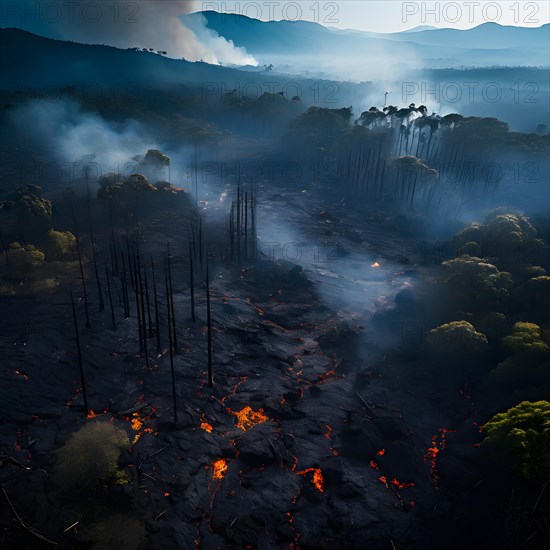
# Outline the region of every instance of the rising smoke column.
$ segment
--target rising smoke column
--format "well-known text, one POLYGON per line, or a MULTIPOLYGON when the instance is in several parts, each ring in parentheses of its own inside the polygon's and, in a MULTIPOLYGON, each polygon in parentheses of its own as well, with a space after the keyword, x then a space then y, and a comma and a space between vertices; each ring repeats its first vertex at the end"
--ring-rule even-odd
POLYGON ((47 37, 84 43, 109 45, 121 48, 137 47, 163 51, 171 58, 184 58, 191 61, 203 61, 214 64, 225 63, 240 65, 250 64, 257 65, 257 61, 242 48, 238 47, 204 26, 202 19, 197 17, 192 30, 184 22, 182 17, 200 9, 200 2, 185 0, 141 0, 137 1, 113 0, 108 2, 84 0, 48 0, 47 4, 35 0, 22 0, 2 9, 1 26, 16 27, 47 37))

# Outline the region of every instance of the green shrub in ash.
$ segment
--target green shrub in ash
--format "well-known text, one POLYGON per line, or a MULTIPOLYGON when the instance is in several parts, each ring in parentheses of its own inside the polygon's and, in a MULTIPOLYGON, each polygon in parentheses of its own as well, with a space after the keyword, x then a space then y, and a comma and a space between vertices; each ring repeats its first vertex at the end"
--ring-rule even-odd
POLYGON ((543 331, 536 323, 519 322, 514 325, 511 334, 502 339, 503 348, 512 355, 499 364, 492 374, 494 380, 501 383, 512 384, 517 387, 536 386, 543 392, 547 389, 550 382, 550 349, 544 338, 543 331))
POLYGON ((80 488, 93 489, 99 486, 123 484, 128 482, 127 474, 117 466, 121 451, 129 446, 129 439, 127 433, 122 429, 115 427, 112 423, 102 422, 94 422, 86 425, 72 435, 69 439, 57 452, 58 461, 56 465, 55 476, 58 485, 65 489, 75 489, 80 488))
POLYGON ((516 289, 513 295, 513 302, 514 308, 518 311, 533 312, 542 320, 550 320, 550 276, 543 275, 541 276, 533 277, 522 284, 516 289))
POLYGON ((34 242, 40 241, 46 234, 52 223, 52 202, 42 197, 42 189, 38 186, 28 185, 20 187, 13 193, 9 195, 5 201, 0 201, 0 227, 5 237, 11 240, 15 239, 34 242))
POLYGON ((446 291, 447 298, 462 310, 466 309, 473 312, 497 311, 502 308, 503 304, 509 297, 509 291, 513 284, 512 276, 507 272, 502 272, 494 265, 482 258, 466 255, 443 262, 444 273, 443 280, 443 285, 446 291))
POLYGON ((487 346, 487 339, 485 335, 477 331, 473 325, 465 320, 460 320, 441 325, 427 332, 426 342, 429 349, 439 354, 459 355, 479 353, 485 350, 487 346))
POLYGON ((486 437, 483 444, 505 453, 521 471, 526 478, 533 481, 546 481, 550 476, 550 404, 547 400, 534 402, 524 401, 505 412, 497 414, 481 428, 486 437))
POLYGON ((71 232, 67 231, 66 232, 50 229, 47 234, 47 239, 43 248, 47 261, 58 260, 63 260, 70 259, 74 252, 76 244, 76 238, 71 232))
POLYGON ((503 338, 503 344, 506 349, 513 354, 528 352, 543 353, 548 352, 549 348, 543 338, 542 330, 539 325, 533 323, 523 322, 516 322, 512 330, 512 334, 503 338))
POLYGON ((544 242, 537 238, 537 232, 525 215, 521 213, 507 213, 497 210, 486 217, 484 224, 472 224, 454 236, 453 241, 459 253, 491 258, 494 263, 500 267, 513 272, 514 276, 520 274, 527 275, 526 266, 534 263, 538 263, 544 259, 544 242))
POLYGON ((37 249, 34 245, 29 245, 23 246, 17 242, 11 243, 7 255, 7 262, 0 263, 0 271, 6 279, 19 280, 25 279, 33 275, 41 266, 45 259, 45 254, 37 249))

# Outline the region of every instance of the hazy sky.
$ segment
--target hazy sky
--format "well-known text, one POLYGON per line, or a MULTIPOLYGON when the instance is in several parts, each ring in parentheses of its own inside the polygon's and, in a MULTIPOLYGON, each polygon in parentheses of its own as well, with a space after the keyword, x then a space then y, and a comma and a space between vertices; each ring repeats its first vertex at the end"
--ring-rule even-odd
POLYGON ((277 0, 245 1, 194 1, 194 8, 198 10, 210 9, 231 13, 238 13, 265 20, 304 20, 315 21, 328 26, 380 32, 391 32, 407 29, 421 25, 458 28, 469 28, 491 20, 502 25, 513 25, 529 27, 537 27, 550 21, 550 4, 549 0, 539 1, 491 1, 487 0, 467 1, 435 1, 425 2, 394 0, 360 0, 320 1, 308 0, 295 1, 277 0))

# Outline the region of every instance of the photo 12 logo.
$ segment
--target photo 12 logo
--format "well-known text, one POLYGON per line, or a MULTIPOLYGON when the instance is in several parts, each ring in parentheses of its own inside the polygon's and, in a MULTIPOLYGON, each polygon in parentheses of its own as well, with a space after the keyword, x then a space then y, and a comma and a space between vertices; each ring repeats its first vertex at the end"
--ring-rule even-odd
POLYGON ((504 23, 511 23, 527 25, 541 25, 540 16, 541 8, 538 2, 487 2, 462 1, 458 2, 402 2, 402 22, 409 24, 437 24, 441 23, 454 24, 480 24, 485 22, 504 23))
POLYGON ((339 23, 338 15, 340 8, 338 2, 282 2, 268 1, 266 2, 203 2, 201 8, 203 12, 210 11, 214 11, 222 13, 228 16, 234 15, 238 15, 260 20, 272 20, 295 21, 306 20, 324 24, 335 24, 339 23))
POLYGON ((0 5, 0 25, 6 26, 37 23, 41 22, 53 24, 66 23, 72 24, 81 22, 90 23, 108 22, 117 24, 134 23, 139 23, 140 1, 131 2, 119 1, 67 1, 63 0, 27 1, 11 1, 1 0, 0 5))

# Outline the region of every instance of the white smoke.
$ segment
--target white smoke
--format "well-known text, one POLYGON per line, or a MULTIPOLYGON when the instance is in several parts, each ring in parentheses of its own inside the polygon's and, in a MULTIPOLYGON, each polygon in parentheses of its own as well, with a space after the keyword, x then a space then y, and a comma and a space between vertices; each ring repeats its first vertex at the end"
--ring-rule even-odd
POLYGON ((128 2, 124 0, 114 0, 107 2, 90 2, 86 0, 75 0, 68 2, 61 0, 50 0, 37 12, 37 22, 25 15, 30 12, 34 13, 42 5, 38 1, 22 0, 19 4, 19 9, 10 11, 6 17, 5 26, 14 26, 53 38, 91 44, 102 44, 123 48, 144 48, 167 52, 169 58, 184 58, 190 61, 203 61, 214 64, 227 63, 238 65, 257 65, 257 61, 242 48, 236 47, 233 42, 229 41, 206 28, 201 18, 197 17, 192 29, 184 23, 182 17, 200 9, 200 3, 193 0, 141 0, 137 2, 128 2))
POLYGON ((140 124, 132 120, 127 120, 122 123, 107 122, 96 113, 83 112, 78 103, 68 100, 53 102, 42 100, 32 100, 11 110, 7 118, 7 124, 15 139, 23 139, 32 150, 44 155, 62 168, 72 167, 74 173, 80 173, 88 166, 91 178, 95 179, 109 172, 116 172, 127 175, 137 170, 133 158, 138 154, 144 154, 149 149, 159 149, 154 140, 147 137, 147 133, 140 124))

